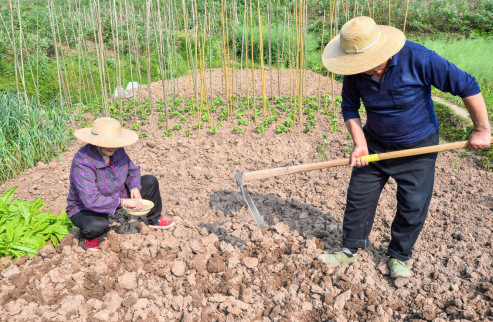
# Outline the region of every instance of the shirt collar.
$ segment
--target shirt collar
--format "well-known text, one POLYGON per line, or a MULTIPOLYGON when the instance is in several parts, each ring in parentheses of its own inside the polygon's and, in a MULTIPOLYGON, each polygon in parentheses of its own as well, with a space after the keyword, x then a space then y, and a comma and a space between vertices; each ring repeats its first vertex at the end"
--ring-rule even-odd
POLYGON ((390 59, 387 67, 392 67, 396 65, 397 65, 399 56, 399 53, 397 53, 393 55, 390 59))
POLYGON ((104 168, 108 166, 108 164, 104 162, 104 160, 102 156, 98 150, 97 147, 91 144, 90 143, 89 150, 89 155, 93 161, 96 168, 104 168))

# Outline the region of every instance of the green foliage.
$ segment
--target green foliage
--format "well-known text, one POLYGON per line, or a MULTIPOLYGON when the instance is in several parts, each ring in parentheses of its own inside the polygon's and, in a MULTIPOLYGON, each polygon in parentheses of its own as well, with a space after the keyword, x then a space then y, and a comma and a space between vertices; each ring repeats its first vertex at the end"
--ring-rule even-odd
POLYGON ((232 129, 232 133, 238 134, 243 132, 244 130, 243 128, 237 125, 238 126, 236 126, 232 129))
POLYGON ((31 258, 37 254, 40 248, 46 245, 49 239, 56 248, 58 244, 64 236, 70 233, 69 228, 74 227, 65 212, 58 216, 49 212, 40 213, 45 204, 41 198, 36 199, 30 203, 25 200, 16 199, 12 201, 13 195, 17 188, 16 186, 4 193, 0 200, 0 257, 18 258, 27 254, 31 258))
MULTIPOLYGON (((490 121, 493 121, 493 60, 490 58, 493 57, 493 47, 490 40, 484 38, 478 39, 459 39, 447 37, 441 37, 425 38, 422 37, 413 39, 428 48, 436 52, 453 63, 459 68, 467 72, 476 78, 481 88, 482 94, 485 100, 487 107, 490 121)), ((433 93, 459 105, 464 106, 461 98, 447 93, 443 93, 435 89, 433 93)))
POLYGON ((193 132, 192 130, 185 130, 184 135, 186 137, 190 136, 193 132))
POLYGON ((179 124, 175 124, 172 129, 173 131, 177 131, 181 130, 182 126, 179 124))
POLYGON ((328 141, 327 135, 324 134, 322 137, 322 142, 318 144, 316 149, 317 153, 317 158, 323 161, 327 160, 327 157, 326 152, 329 150, 328 141))
POLYGON ((337 126, 338 119, 336 114, 332 114, 330 115, 329 124, 330 122, 329 129, 333 132, 339 131, 338 130, 338 124, 337 126))
POLYGON ((294 123, 293 119, 291 117, 287 117, 283 123, 283 124, 277 126, 276 129, 277 133, 284 134, 288 133, 289 132, 291 127, 294 123))
POLYGON ((213 134, 217 133, 218 129, 218 127, 216 126, 211 126, 209 130, 209 133, 213 134))
POLYGON ((265 133, 268 127, 274 122, 278 120, 278 116, 276 115, 272 115, 263 119, 261 123, 255 128, 255 132, 258 133, 265 133))
POLYGON ((169 130, 164 131, 163 136, 165 137, 169 137, 173 136, 173 133, 171 129, 167 129, 169 130))
POLYGON ((32 167, 38 162, 49 162, 53 156, 65 150, 67 144, 68 126, 69 114, 67 110, 60 107, 54 102, 46 106, 37 104, 34 99, 27 105, 24 101, 22 96, 20 100, 15 94, 7 93, 0 96, 0 182, 5 181, 28 168, 32 167))
MULTIPOLYGON (((451 108, 438 102, 434 102, 435 106, 435 110, 440 124, 440 135, 450 141, 463 141, 467 140, 474 129, 475 128, 459 116, 456 115, 451 108)), ((487 149, 481 150, 474 152, 482 157, 483 165, 486 170, 493 171, 492 165, 493 161, 493 148, 491 147, 487 149)))

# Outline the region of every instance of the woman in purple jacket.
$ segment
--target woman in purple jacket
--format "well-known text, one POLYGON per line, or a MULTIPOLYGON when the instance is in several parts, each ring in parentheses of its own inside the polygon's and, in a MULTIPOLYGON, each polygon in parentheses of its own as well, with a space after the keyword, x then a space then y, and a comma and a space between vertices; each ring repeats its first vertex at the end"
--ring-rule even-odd
POLYGON ((70 188, 67 200, 67 213, 74 225, 80 228, 81 236, 85 241, 85 248, 90 251, 99 249, 99 237, 109 230, 109 215, 113 215, 117 209, 122 207, 139 210, 144 208, 141 198, 154 202, 154 207, 147 215, 149 227, 156 229, 166 229, 171 227, 176 223, 165 220, 161 217, 162 205, 158 181, 155 176, 149 175, 141 176, 140 167, 135 165, 126 153, 123 147, 136 143, 139 136, 133 131, 122 129, 120 122, 112 118, 104 117, 96 119, 92 128, 85 128, 75 131, 74 135, 79 139, 88 143, 77 152, 73 159, 70 172, 70 188))

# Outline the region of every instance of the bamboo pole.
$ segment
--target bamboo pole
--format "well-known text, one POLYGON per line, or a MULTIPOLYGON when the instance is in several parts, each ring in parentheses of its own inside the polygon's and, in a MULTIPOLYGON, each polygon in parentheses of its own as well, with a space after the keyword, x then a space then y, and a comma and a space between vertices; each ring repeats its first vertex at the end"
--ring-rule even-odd
POLYGON ((262 22, 262 18, 260 8, 260 0, 257 0, 258 15, 259 27, 260 55, 261 69, 262 89, 263 99, 263 112, 264 118, 267 114, 266 105, 266 94, 265 79, 264 58, 263 43, 262 22))
POLYGON ((406 25, 408 14, 409 5, 410 1, 408 0, 407 0, 406 5, 406 10, 404 20, 403 29, 403 33, 405 33, 406 29, 406 25))
MULTIPOLYGON (((9 0, 9 5, 11 21, 11 31, 13 48, 14 58, 14 67, 15 73, 16 85, 17 95, 19 103, 20 104, 19 91, 19 87, 18 72, 17 68, 18 68, 17 54, 16 43, 15 31, 14 26, 14 15, 13 11, 12 0, 9 0)), ((20 105, 17 107, 20 109, 20 105)), ((56 47, 56 42, 55 45, 56 47)), ((60 93, 61 95, 61 90, 60 93)))
MULTIPOLYGON (((324 41, 325 25, 325 21, 326 13, 324 9, 323 14, 322 38, 322 42, 320 52, 320 56, 322 56, 324 47, 325 45, 324 41)), ((321 80, 322 66, 320 66, 318 78, 318 102, 320 105, 321 99, 321 80)))
POLYGON ((246 82, 247 101, 248 125, 248 130, 250 133, 251 129, 251 116, 250 101, 249 76, 248 78, 249 73, 248 64, 248 46, 247 25, 248 12, 247 7, 247 2, 248 1, 244 0, 244 27, 245 41, 245 60, 246 82))
POLYGON ((269 0, 268 9, 268 38, 269 56, 269 60, 270 80, 270 89, 271 103, 273 103, 273 79, 272 60, 271 40, 271 0, 269 0))
POLYGON ((256 127, 257 125, 256 104, 256 91, 255 84, 254 63, 254 52, 253 31, 253 19, 252 4, 252 0, 250 0, 250 29, 251 49, 251 66, 252 76, 253 96, 253 105, 252 103, 254 118, 254 123, 256 127))
POLYGON ((391 23, 391 0, 388 0, 388 24, 390 27, 391 23))
POLYGON ((152 85, 151 78, 151 74, 150 67, 151 63, 150 42, 150 24, 151 16, 150 18, 151 12, 151 0, 147 0, 146 3, 146 40, 147 56, 146 54, 147 62, 147 86, 148 92, 149 106, 151 110, 151 126, 153 130, 153 136, 155 137, 154 114, 154 110, 152 96, 151 83, 152 85))
POLYGON ((158 51, 158 55, 160 70, 161 80, 163 93, 163 97, 165 105, 165 127, 167 131, 169 128, 169 120, 168 107, 167 92, 167 88, 166 84, 167 82, 167 78, 165 73, 164 60, 164 49, 163 51, 164 44, 163 31, 164 27, 161 12, 160 1, 157 1, 157 16, 158 20, 159 38, 158 51))
POLYGON ((20 74, 24 92, 24 97, 26 104, 29 104, 29 101, 27 93, 25 78, 24 60, 23 51, 23 35, 22 20, 20 12, 20 2, 21 1, 17 0, 17 10, 19 29, 19 43, 20 51, 19 49, 20 57, 20 74))

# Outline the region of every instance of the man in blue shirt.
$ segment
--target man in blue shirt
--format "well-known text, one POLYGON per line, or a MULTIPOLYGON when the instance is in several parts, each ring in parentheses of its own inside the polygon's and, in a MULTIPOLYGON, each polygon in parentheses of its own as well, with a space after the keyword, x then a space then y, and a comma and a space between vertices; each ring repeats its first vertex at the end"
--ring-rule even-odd
POLYGON ((475 128, 469 139, 468 147, 472 150, 490 147, 491 133, 484 100, 475 78, 461 70, 434 52, 420 45, 406 40, 404 34, 395 28, 387 26, 378 26, 370 17, 357 17, 347 22, 343 27, 340 34, 329 43, 323 52, 323 62, 329 71, 344 75, 342 94, 342 114, 354 143, 354 149, 351 155, 352 174, 347 194, 347 201, 343 225, 343 251, 322 255, 318 258, 334 267, 344 262, 357 261, 357 249, 367 247, 381 190, 391 176, 397 183, 397 210, 391 229, 391 240, 388 247, 390 272, 393 277, 409 277, 411 273, 405 262, 412 257, 412 249, 425 222, 433 190, 436 153, 375 162, 370 164, 360 157, 372 153, 380 153, 439 144, 438 123, 431 96, 431 86, 461 97, 471 116, 475 128), (367 110, 367 122, 363 128, 359 115, 360 99, 367 110))

